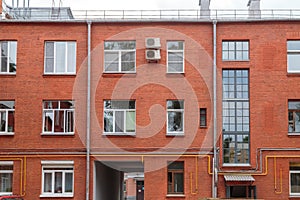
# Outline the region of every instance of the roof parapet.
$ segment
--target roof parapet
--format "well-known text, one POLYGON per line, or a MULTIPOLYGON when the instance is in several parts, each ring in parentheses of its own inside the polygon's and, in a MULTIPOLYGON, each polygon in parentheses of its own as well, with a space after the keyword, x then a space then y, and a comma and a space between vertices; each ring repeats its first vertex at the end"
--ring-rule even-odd
POLYGON ((200 18, 204 18, 209 19, 210 17, 210 0, 199 0, 200 12, 200 18))
POLYGON ((247 6, 248 6, 248 10, 249 18, 254 19, 262 18, 261 17, 260 1, 261 0, 249 0, 247 6))

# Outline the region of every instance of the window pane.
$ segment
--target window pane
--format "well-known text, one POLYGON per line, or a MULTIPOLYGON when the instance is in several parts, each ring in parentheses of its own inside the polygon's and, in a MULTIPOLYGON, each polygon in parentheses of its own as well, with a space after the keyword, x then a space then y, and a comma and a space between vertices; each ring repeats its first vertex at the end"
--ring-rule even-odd
POLYGON ((170 112, 169 110, 168 115, 168 132, 182 132, 183 130, 183 117, 182 112, 170 112))
POLYGON ((45 72, 52 73, 54 72, 54 42, 46 42, 45 45, 45 72))
POLYGON ((66 173, 65 176, 65 192, 68 193, 72 193, 73 191, 73 173, 66 173))
POLYGON ((131 101, 111 101, 111 108, 116 109, 135 109, 135 101, 133 100, 131 101))
POLYGON ((55 191, 53 192, 58 193, 62 193, 62 172, 55 172, 55 183, 54 187, 55 191))
POLYGON ((115 114, 115 130, 116 128, 115 132, 124 132, 124 111, 116 111, 115 114))
POLYGON ((9 52, 9 72, 16 72, 17 58, 17 42, 13 41, 12 41, 10 42, 9 43, 10 47, 9 52))
POLYGON ((0 187, 0 192, 6 193, 8 192, 12 192, 12 173, 0 173, 0 180, 1 178, 0 187))
POLYGON ((49 193, 52 192, 52 174, 50 173, 44 173, 44 191, 45 193, 49 193))
POLYGON ((126 113, 126 132, 135 132, 135 111, 129 111, 127 112, 126 113))
POLYGON ((167 43, 168 49, 169 50, 183 50, 183 46, 184 42, 182 41, 171 41, 167 43))
POLYGON ((290 177, 291 179, 291 184, 290 182, 291 186, 291 193, 300 193, 300 173, 291 173, 290 177))
POLYGON ((104 111, 104 132, 113 132, 113 111, 104 111))
POLYGON ((183 63, 169 63, 168 66, 168 72, 183 72, 183 63))
POLYGON ((44 111, 44 132, 53 132, 52 127, 53 122, 54 118, 54 116, 53 111, 44 111))
POLYGON ((287 49, 290 50, 300 50, 300 41, 288 41, 287 44, 287 49))
POLYGON ((1 111, 0 114, 1 125, 0 130, 2 132, 6 132, 6 111, 1 111))
POLYGON ((65 119, 66 119, 65 122, 65 132, 74 132, 74 112, 72 111, 66 111, 65 114, 66 114, 65 119))
POLYGON ((9 56, 8 58, 8 42, 0 42, 1 48, 1 53, 0 51, 1 55, 0 53, 1 57, 1 72, 8 72, 8 68, 7 68, 9 56))
POLYGON ((55 69, 56 67, 56 72, 61 73, 66 71, 66 43, 64 42, 56 42, 56 51, 55 58, 56 64, 55 69))
POLYGON ((172 170, 179 170, 179 169, 183 170, 184 168, 184 162, 177 162, 179 161, 175 162, 177 161, 170 163, 168 165, 168 169, 170 170, 174 169, 172 170))
POLYGON ((184 101, 180 100, 168 100, 167 103, 167 108, 170 109, 184 109, 184 101))
POLYGON ((71 73, 72 72, 76 73, 76 43, 74 42, 68 42, 67 45, 68 45, 67 60, 68 65, 67 68, 67 72, 71 73))
POLYGON ((184 184, 183 177, 183 173, 174 173, 174 192, 177 193, 183 193, 184 189, 183 182, 184 184))
POLYGON ((64 132, 64 111, 55 110, 54 113, 54 132, 64 132))
POLYGON ((7 132, 14 132, 14 111, 8 111, 8 123, 7 132))
POLYGON ((288 59, 287 57, 288 61, 287 61, 288 63, 288 72, 299 72, 300 70, 300 54, 288 54, 288 59))

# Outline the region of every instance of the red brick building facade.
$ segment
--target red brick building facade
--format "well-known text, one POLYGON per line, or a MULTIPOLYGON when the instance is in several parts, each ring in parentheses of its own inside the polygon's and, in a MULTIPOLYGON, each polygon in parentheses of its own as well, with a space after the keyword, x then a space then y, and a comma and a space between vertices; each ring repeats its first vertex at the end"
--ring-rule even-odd
POLYGON ((300 115, 299 74, 300 46, 299 19, 257 18, 212 19, 184 18, 84 20, 75 18, 63 19, 20 19, 12 10, 9 14, 13 19, 3 17, 0 21, 0 117, 1 121, 0 170, 0 194, 20 194, 26 199, 84 199, 97 200, 126 199, 126 187, 123 183, 126 173, 145 174, 129 180, 138 184, 133 198, 150 200, 165 199, 182 199, 197 200, 212 197, 225 198, 300 199, 300 151, 298 143, 300 130, 299 119, 300 115))

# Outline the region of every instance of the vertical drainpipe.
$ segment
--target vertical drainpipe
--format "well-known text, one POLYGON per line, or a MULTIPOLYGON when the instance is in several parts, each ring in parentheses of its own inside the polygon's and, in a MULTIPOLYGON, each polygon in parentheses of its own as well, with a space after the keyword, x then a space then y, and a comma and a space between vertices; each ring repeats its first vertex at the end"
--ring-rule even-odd
POLYGON ((216 42, 217 38, 217 20, 213 20, 213 127, 214 125, 213 134, 213 149, 214 153, 213 164, 213 169, 212 188, 212 196, 213 198, 217 198, 217 184, 215 181, 215 177, 218 176, 217 173, 217 163, 218 162, 217 159, 217 129, 218 124, 217 121, 217 40, 216 42))
POLYGON ((88 42, 88 47, 87 70, 87 109, 86 124, 87 122, 86 131, 87 131, 86 136, 86 200, 89 200, 90 176, 90 124, 91 126, 90 114, 91 94, 91 26, 92 22, 91 21, 87 21, 87 25, 88 31, 87 29, 88 35, 88 39, 87 44, 88 42))

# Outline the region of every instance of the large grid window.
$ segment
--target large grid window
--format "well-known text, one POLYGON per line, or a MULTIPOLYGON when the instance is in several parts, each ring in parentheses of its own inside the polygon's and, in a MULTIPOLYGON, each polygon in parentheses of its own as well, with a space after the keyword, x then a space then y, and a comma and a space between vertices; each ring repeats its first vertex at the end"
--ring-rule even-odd
POLYGON ((74 181, 74 168, 72 164, 63 164, 63 162, 62 161, 60 165, 60 161, 56 161, 58 162, 51 164, 51 162, 42 162, 42 192, 41 196, 44 197, 48 196, 50 197, 54 196, 65 197, 72 197, 73 195, 74 181))
POLYGON ((290 188, 289 192, 291 196, 300 196, 300 163, 290 163, 290 172, 289 170, 290 178, 290 188))
POLYGON ((288 132, 291 133, 300 133, 300 101, 289 101, 288 104, 288 123, 289 121, 288 128, 288 132))
POLYGON ((175 161, 177 162, 168 163, 168 194, 183 194, 184 192, 184 162, 175 161))
POLYGON ((0 118, 1 122, 0 127, 0 134, 12 134, 14 131, 14 121, 15 107, 15 102, 13 101, 0 101, 0 118))
POLYGON ((183 135, 184 133, 184 101, 182 100, 168 100, 167 103, 167 135, 183 135))
POLYGON ((0 41, 0 74, 14 74, 16 73, 17 59, 17 42, 15 41, 0 41))
POLYGON ((45 62, 44 73, 47 74, 75 74, 76 72, 76 42, 68 41, 48 41, 46 42, 45 43, 45 62))
POLYGON ((242 61, 249 60, 249 41, 223 41, 222 44, 222 57, 223 61, 242 61))
POLYGON ((248 70, 223 70, 223 162, 229 164, 244 164, 249 163, 249 133, 250 129, 249 108, 249 79, 248 70))
POLYGON ((0 195, 8 195, 12 194, 13 178, 13 162, 7 161, 4 161, 0 162, 0 195))
POLYGON ((299 73, 300 71, 300 40, 290 40, 288 41, 287 42, 287 71, 290 73, 299 73))
POLYGON ((105 101, 104 102, 104 133, 107 134, 120 134, 135 135, 136 117, 135 101, 133 100, 107 100, 105 101))
POLYGON ((184 42, 182 41, 170 41, 168 42, 167 43, 167 72, 170 73, 184 73, 184 42))
POLYGON ((136 42, 134 41, 106 41, 104 44, 104 72, 111 73, 134 73, 136 70, 136 42))
POLYGON ((75 121, 74 116, 75 110, 75 102, 73 101, 44 101, 43 104, 43 134, 74 134, 75 126, 75 121))

